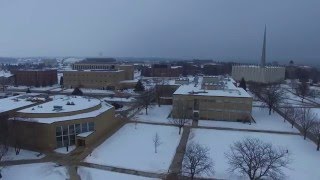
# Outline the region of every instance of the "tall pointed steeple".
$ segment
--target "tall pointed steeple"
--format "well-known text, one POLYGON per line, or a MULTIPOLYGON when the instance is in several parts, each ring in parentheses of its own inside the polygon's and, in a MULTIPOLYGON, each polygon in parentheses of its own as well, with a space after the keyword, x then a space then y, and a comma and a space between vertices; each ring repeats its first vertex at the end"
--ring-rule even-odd
POLYGON ((261 64, 260 65, 261 67, 265 67, 266 61, 266 24, 265 26, 264 35, 263 46, 261 60, 261 64))

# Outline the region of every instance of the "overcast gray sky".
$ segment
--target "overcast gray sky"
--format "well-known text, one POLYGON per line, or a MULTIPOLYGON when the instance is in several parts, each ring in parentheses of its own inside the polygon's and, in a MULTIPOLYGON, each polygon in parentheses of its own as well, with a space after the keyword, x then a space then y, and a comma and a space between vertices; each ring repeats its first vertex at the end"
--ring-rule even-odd
POLYGON ((130 57, 164 57, 179 58, 256 59, 260 58, 263 35, 264 24, 267 24, 267 59, 271 60, 288 59, 320 59, 320 0, 198 0, 49 0, 0 0, 0 56, 98 56, 100 51, 105 56, 130 57))

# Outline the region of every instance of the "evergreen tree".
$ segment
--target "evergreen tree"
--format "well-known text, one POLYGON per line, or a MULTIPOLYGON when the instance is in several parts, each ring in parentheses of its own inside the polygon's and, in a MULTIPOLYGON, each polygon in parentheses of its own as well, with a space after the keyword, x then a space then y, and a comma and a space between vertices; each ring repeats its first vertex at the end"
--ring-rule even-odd
POLYGON ((141 81, 142 80, 139 80, 136 85, 134 89, 134 91, 139 92, 141 92, 145 90, 145 89, 141 81))
POLYGON ((81 88, 76 87, 72 93, 72 95, 76 95, 81 96, 83 95, 83 92, 79 89, 81 88))
POLYGON ((244 78, 242 78, 240 82, 239 87, 244 88, 242 89, 246 90, 246 82, 244 78))

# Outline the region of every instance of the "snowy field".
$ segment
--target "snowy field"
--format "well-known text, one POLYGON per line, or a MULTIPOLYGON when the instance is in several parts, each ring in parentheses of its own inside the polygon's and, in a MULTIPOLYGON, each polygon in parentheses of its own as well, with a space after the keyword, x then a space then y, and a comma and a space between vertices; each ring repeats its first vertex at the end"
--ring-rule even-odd
POLYGON ((168 117, 172 109, 172 105, 162 105, 159 107, 158 105, 154 105, 150 108, 148 108, 148 113, 146 116, 145 109, 141 109, 141 110, 135 117, 138 121, 147 122, 151 122, 166 123, 170 123, 170 121, 168 117))
POLYGON ((230 145, 237 141, 242 140, 247 137, 253 137, 258 138, 263 141, 271 143, 276 146, 280 146, 288 149, 291 155, 292 162, 290 164, 290 169, 285 169, 284 171, 287 177, 286 179, 295 180, 300 180, 304 179, 313 180, 319 180, 320 178, 319 164, 320 160, 320 153, 316 149, 316 145, 309 141, 303 140, 303 137, 296 135, 287 135, 260 133, 233 131, 216 130, 200 129, 192 129, 189 139, 188 143, 192 142, 196 142, 206 146, 210 148, 210 155, 215 163, 214 170, 215 171, 214 178, 232 179, 245 179, 247 178, 242 178, 235 174, 232 174, 227 171, 228 167, 227 159, 225 157, 224 153, 229 151, 230 145))
POLYGON ((178 133, 178 128, 176 127, 155 125, 137 124, 136 129, 134 123, 131 123, 124 126, 102 144, 93 151, 85 160, 87 162, 124 168, 144 171, 153 172, 167 172, 174 156, 181 137, 178 133), (160 139, 161 144, 158 148, 158 153, 155 153, 153 138, 157 132, 160 139))
POLYGON ((205 120, 201 120, 198 122, 198 126, 213 127, 220 127, 233 128, 244 129, 265 130, 269 130, 287 132, 298 132, 298 130, 294 128, 291 128, 290 122, 289 124, 286 120, 286 122, 283 121, 283 117, 279 115, 279 114, 275 112, 270 115, 268 113, 268 108, 265 108, 253 107, 252 114, 253 117, 256 122, 257 123, 250 123, 252 124, 247 123, 237 122, 217 121, 205 120))
POLYGON ((91 168, 83 167, 79 167, 78 169, 78 173, 81 179, 82 180, 154 180, 156 179, 144 177, 126 174, 107 171, 91 168))
POLYGON ((27 150, 21 149, 19 154, 17 155, 16 156, 14 148, 10 147, 7 153, 3 158, 2 160, 5 161, 23 160, 37 159, 40 159, 44 157, 45 157, 45 155, 38 152, 31 151, 27 150))
POLYGON ((5 167, 2 171, 2 179, 5 180, 57 180, 64 180, 69 178, 68 172, 67 171, 65 167, 61 166, 57 167, 56 164, 52 163, 37 163, 33 164, 19 165, 5 167))

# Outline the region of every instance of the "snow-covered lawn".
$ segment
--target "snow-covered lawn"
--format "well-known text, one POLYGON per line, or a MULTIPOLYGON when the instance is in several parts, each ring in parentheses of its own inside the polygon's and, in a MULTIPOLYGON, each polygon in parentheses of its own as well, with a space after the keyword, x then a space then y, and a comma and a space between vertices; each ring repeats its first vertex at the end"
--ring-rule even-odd
POLYGON ((285 95, 286 97, 284 101, 283 105, 287 106, 288 105, 295 106, 293 107, 308 106, 316 104, 308 100, 308 98, 305 98, 302 103, 302 98, 294 94, 290 91, 285 91, 285 95))
POLYGON ((283 121, 283 117, 279 115, 279 114, 275 112, 270 115, 268 113, 268 108, 253 107, 252 114, 253 117, 256 122, 257 123, 250 123, 252 124, 247 123, 237 122, 215 121, 207 120, 201 120, 198 122, 198 126, 213 127, 223 127, 232 128, 245 129, 266 130, 280 131, 287 132, 298 132, 298 130, 294 128, 291 128, 290 122, 289 124, 286 120, 286 122, 283 121))
POLYGON ((181 137, 178 133, 178 127, 141 124, 137 123, 136 128, 134 123, 129 123, 124 126, 102 144, 93 151, 85 160, 87 162, 124 168, 152 172, 167 172, 173 158, 181 137), (161 144, 158 148, 158 152, 156 154, 154 149, 153 138, 157 132, 160 139, 161 144))
POLYGON ((150 178, 132 175, 119 173, 108 171, 101 170, 92 168, 83 167, 79 167, 78 169, 78 173, 81 179, 82 180, 151 180, 154 178, 150 178))
POLYGON ((192 129, 189 139, 190 138, 188 143, 192 142, 196 142, 206 146, 210 148, 210 155, 215 163, 214 169, 215 171, 214 178, 233 179, 247 179, 245 178, 240 178, 237 174, 229 173, 227 170, 229 166, 225 157, 225 152, 229 151, 230 146, 236 141, 242 140, 247 137, 254 137, 259 139, 265 142, 271 143, 276 146, 280 146, 288 149, 292 160, 290 164, 290 169, 283 170, 288 177, 285 179, 296 180, 300 180, 305 179, 312 180, 316 180, 320 179, 319 163, 320 161, 320 153, 316 149, 316 145, 309 141, 303 140, 302 136, 296 135, 282 135, 278 134, 258 133, 252 132, 230 131, 219 130, 197 129, 192 129))
POLYGON ((147 122, 151 122, 166 123, 170 123, 170 121, 168 117, 172 109, 172 105, 162 105, 159 107, 158 105, 154 105, 150 108, 148 108, 148 114, 146 114, 145 109, 141 109, 141 110, 135 117, 138 121, 147 122))
POLYGON ((54 151, 61 154, 68 154, 73 151, 76 147, 74 144, 73 146, 69 146, 68 151, 67 151, 66 147, 63 147, 55 149, 54 151))
POLYGON ((8 153, 3 157, 3 161, 7 161, 22 160, 36 159, 40 159, 44 157, 45 157, 45 155, 38 152, 31 151, 27 150, 21 149, 18 155, 16 155, 14 148, 10 147, 9 148, 8 153))
POLYGON ((33 164, 19 165, 5 167, 2 171, 2 179, 7 180, 57 180, 61 180, 68 179, 69 177, 68 173, 66 168, 62 166, 57 167, 57 165, 53 163, 37 163, 33 164))

